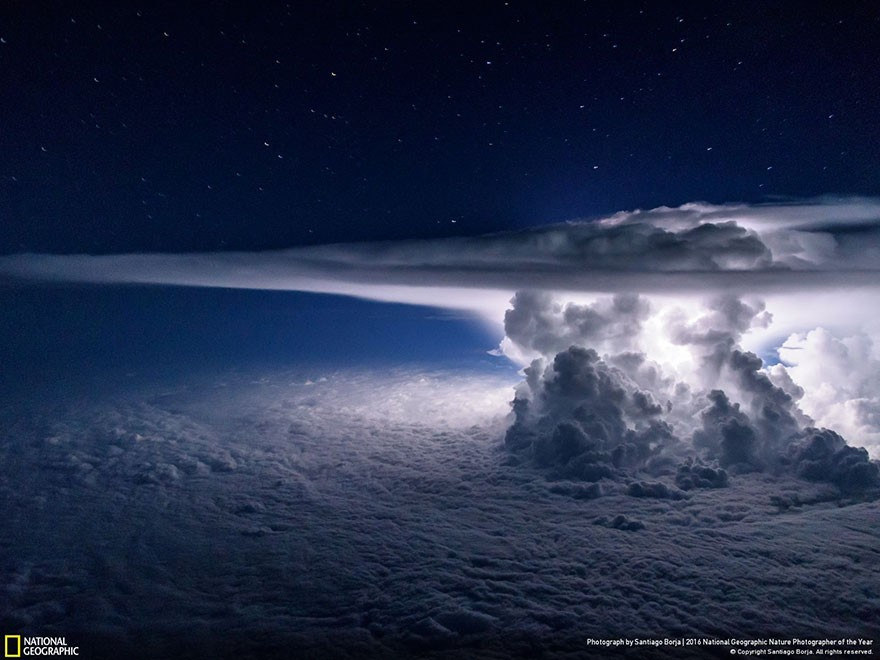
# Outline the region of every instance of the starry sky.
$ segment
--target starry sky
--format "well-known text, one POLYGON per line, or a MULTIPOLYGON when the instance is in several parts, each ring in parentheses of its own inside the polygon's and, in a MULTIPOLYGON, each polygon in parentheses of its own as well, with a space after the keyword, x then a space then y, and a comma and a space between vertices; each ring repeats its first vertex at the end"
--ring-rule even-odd
POLYGON ((92 253, 260 250, 345 241, 470 235, 697 200, 751 202, 826 194, 880 195, 880 124, 875 120, 880 99, 880 13, 874 3, 826 3, 822 8, 795 3, 536 3, 511 0, 475 3, 441 2, 206 3, 5 3, 0 16, 0 87, 3 91, 3 125, 0 131, 0 252, 92 253))

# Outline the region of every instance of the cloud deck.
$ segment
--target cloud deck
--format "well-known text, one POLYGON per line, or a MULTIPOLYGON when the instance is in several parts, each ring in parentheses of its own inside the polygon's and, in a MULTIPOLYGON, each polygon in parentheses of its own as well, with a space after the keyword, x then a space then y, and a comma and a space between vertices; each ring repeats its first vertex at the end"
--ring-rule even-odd
MULTIPOLYGON (((398 394, 420 381, 438 402, 457 396, 455 374, 397 373, 395 384, 377 380, 374 395, 365 395, 370 375, 338 372, 312 384, 288 373, 202 384, 185 391, 162 393, 152 385, 89 403, 79 400, 47 402, 26 421, 19 411, 4 410, 4 510, 12 513, 4 543, 17 549, 5 566, 5 622, 73 638, 80 633, 113 649, 138 648, 168 654, 210 647, 222 638, 225 651, 283 654, 293 648, 325 656, 346 652, 373 657, 439 652, 487 657, 537 652, 580 653, 586 638, 691 636, 720 637, 877 635, 877 502, 843 496, 831 485, 757 473, 736 477, 726 489, 695 489, 675 498, 630 480, 605 480, 598 498, 577 497, 580 481, 548 480, 545 471, 512 461, 497 440, 504 427, 504 398, 455 419, 439 420, 440 405, 420 419, 393 402, 398 394), (37 421, 51 408, 52 424, 37 421)), ((491 379, 469 385, 487 391, 502 383, 491 379)), ((671 478, 661 480, 668 491, 679 490, 671 478)))

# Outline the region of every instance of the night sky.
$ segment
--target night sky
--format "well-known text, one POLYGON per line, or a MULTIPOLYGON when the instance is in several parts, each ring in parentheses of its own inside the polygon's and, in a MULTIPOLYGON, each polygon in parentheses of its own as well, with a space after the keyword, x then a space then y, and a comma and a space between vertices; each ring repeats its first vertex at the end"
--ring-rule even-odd
POLYGON ((3 253, 254 250, 333 242, 475 234, 697 200, 757 202, 783 196, 880 193, 880 122, 880 13, 874 3, 694 3, 537 3, 512 1, 475 3, 209 3, 5 3, 0 16, 0 88, 4 89, 0 143, 0 249, 3 253))

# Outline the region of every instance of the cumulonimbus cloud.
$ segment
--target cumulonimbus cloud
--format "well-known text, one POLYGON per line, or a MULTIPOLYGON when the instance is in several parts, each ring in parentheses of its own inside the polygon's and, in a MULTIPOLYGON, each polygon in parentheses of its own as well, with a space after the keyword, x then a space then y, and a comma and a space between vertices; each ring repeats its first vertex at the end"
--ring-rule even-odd
MULTIPOLYGON (((860 436, 852 439, 880 455, 880 405, 870 389, 877 376, 870 372, 848 387, 833 387, 797 357, 843 347, 859 348, 864 366, 877 364, 876 346, 880 345, 880 199, 848 197, 753 205, 697 203, 618 213, 608 217, 472 237, 314 246, 277 251, 180 254, 64 255, 23 254, 0 257, 0 276, 48 281, 143 284, 309 291, 476 311, 505 325, 502 352, 531 369, 520 393, 512 445, 529 444, 543 462, 556 462, 558 451, 608 451, 621 445, 620 465, 680 455, 678 441, 685 437, 723 465, 766 466, 778 461, 790 443, 804 438, 810 421, 841 425, 860 436), (586 395, 570 379, 600 383, 591 412, 582 410, 586 395), (768 370, 755 353, 775 352, 783 362, 768 370), (807 335, 822 326, 832 335, 807 335), (785 447, 775 446, 781 436, 789 439, 785 447), (675 363, 682 352, 690 364, 675 363)), ((837 447, 828 435, 816 435, 829 447, 837 447)))
MULTIPOLYGON (((777 364, 769 371, 758 356, 740 346, 741 337, 753 326, 772 322, 763 302, 727 294, 708 301, 695 315, 673 307, 657 310, 642 296, 620 294, 585 305, 563 301, 546 294, 519 292, 505 317, 506 349, 534 355, 513 402, 514 421, 506 435, 506 445, 515 455, 526 457, 558 478, 586 480, 625 479, 635 475, 674 476, 684 489, 706 480, 711 488, 727 484, 726 471, 792 471, 808 479, 832 482, 843 490, 871 489, 878 485, 878 466, 870 462, 868 451, 848 446, 840 435, 819 425, 799 404, 806 392, 795 380, 812 385, 809 374, 777 364), (660 342, 684 348, 690 361, 677 364, 660 342), (694 478, 694 459, 702 461, 694 478)), ((858 404, 848 419, 859 444, 870 444, 872 437, 860 427, 871 427, 870 415, 876 413, 876 399, 855 398, 864 385, 855 381, 853 391, 836 393, 837 406, 847 410, 858 404)))

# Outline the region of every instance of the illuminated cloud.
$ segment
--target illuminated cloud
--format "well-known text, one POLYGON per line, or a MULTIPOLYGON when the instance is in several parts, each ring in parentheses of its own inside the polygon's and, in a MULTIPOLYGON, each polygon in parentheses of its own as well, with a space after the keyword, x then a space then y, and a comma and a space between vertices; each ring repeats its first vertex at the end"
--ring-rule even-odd
POLYGON ((765 293, 875 286, 880 268, 880 202, 873 199, 852 198, 751 206, 697 204, 622 213, 593 221, 574 222, 475 237, 319 246, 260 253, 85 255, 14 255, 0 258, 0 274, 27 278, 104 283, 141 283, 342 293, 376 299, 473 308, 469 301, 439 300, 427 289, 445 288, 513 291, 526 288, 578 292, 698 293, 718 289, 765 293))
POLYGON ((880 448, 880 362, 877 358, 875 342, 865 332, 858 332, 850 336, 837 337, 823 327, 819 327, 806 333, 791 335, 779 349, 779 354, 786 367, 778 365, 772 373, 772 377, 785 374, 800 391, 799 406, 818 423, 836 430, 846 437, 873 448, 880 448))
MULTIPOLYGON (((747 302, 729 294, 708 301, 700 314, 691 317, 674 308, 658 315, 666 320, 659 328, 645 323, 655 313, 648 301, 640 297, 619 295, 587 305, 563 304, 548 295, 518 293, 505 319, 505 347, 518 354, 539 353, 527 368, 513 403, 515 419, 505 436, 508 448, 558 477, 591 481, 628 479, 642 472, 655 476, 670 475, 694 457, 735 473, 762 471, 794 471, 850 489, 877 486, 877 466, 870 463, 866 451, 852 449, 835 433, 818 429, 797 403, 806 390, 794 382, 801 374, 790 375, 782 364, 768 371, 759 357, 741 347, 740 340, 750 327, 771 322, 761 302, 747 302), (690 363, 664 364, 665 351, 659 355, 642 352, 646 331, 658 346, 657 330, 666 331, 666 342, 688 348, 690 363), (808 471, 802 469, 805 454, 814 456, 808 471)), ((834 407, 851 408, 853 392, 835 392, 834 407)), ((868 387, 856 383, 859 393, 868 387)), ((869 362, 865 373, 873 373, 869 362)))
POLYGON ((259 253, 87 255, 13 255, 0 258, 0 272, 8 277, 101 283, 130 283, 310 291, 469 310, 505 326, 501 352, 529 369, 518 396, 517 421, 509 437, 514 446, 528 446, 539 462, 551 462, 577 448, 609 452, 639 455, 639 466, 668 454, 683 455, 679 446, 696 447, 709 459, 727 467, 772 469, 811 424, 828 425, 880 455, 876 390, 880 318, 876 313, 880 278, 880 200, 862 198, 823 198, 809 201, 755 205, 698 203, 616 214, 609 217, 474 237, 318 246, 259 253), (580 392, 575 402, 566 382, 597 382, 600 389, 580 392), (830 355, 841 377, 830 380, 816 369, 830 355), (593 394, 591 422, 578 412, 593 394), (761 358, 774 358, 784 362, 768 369, 761 358))

